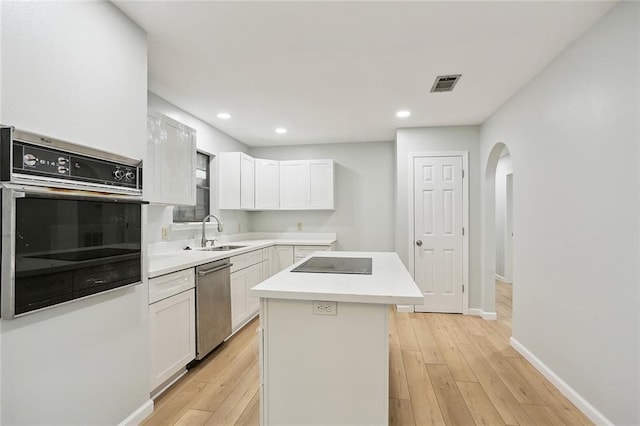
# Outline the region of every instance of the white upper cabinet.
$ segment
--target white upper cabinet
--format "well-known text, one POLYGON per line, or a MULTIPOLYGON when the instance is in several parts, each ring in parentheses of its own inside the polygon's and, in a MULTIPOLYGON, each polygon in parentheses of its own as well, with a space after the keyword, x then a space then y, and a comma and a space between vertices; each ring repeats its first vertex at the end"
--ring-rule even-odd
POLYGON ((227 152, 219 154, 219 209, 254 209, 255 204, 255 162, 253 158, 242 152, 227 152))
POLYGON ((280 205, 280 162, 275 160, 255 159, 255 209, 278 209, 280 205))
POLYGON ((241 152, 229 152, 219 154, 220 187, 219 192, 220 209, 263 210, 297 210, 319 209, 334 210, 334 160, 297 160, 283 161, 255 159, 241 152))
POLYGON ((196 183, 195 179, 196 163, 196 131, 164 115, 149 111, 147 119, 147 151, 143 171, 143 192, 145 200, 155 204, 180 205, 196 205, 196 183))
POLYGON ((308 163, 308 208, 313 209, 334 209, 334 164, 333 160, 309 160, 308 163))
POLYGON ((308 205, 307 198, 308 175, 306 161, 301 160, 299 161, 280 161, 280 209, 306 209, 308 205))
POLYGON ((245 154, 240 154, 240 209, 253 209, 255 206, 255 160, 251 157, 245 154))
POLYGON ((283 161, 279 164, 281 169, 280 192, 280 209, 292 210, 313 209, 334 209, 334 160, 300 160, 298 161, 283 161))

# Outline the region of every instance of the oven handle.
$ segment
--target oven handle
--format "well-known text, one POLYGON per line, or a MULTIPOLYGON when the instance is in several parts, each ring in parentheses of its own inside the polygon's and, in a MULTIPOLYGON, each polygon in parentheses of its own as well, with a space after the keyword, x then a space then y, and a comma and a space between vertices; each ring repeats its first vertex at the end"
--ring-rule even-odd
POLYGON ((145 205, 150 203, 136 196, 119 195, 77 190, 66 190, 36 187, 30 187, 8 184, 2 184, 5 190, 14 193, 13 198, 23 198, 27 196, 35 198, 62 199, 84 201, 104 201, 117 203, 121 202, 135 204, 145 205))

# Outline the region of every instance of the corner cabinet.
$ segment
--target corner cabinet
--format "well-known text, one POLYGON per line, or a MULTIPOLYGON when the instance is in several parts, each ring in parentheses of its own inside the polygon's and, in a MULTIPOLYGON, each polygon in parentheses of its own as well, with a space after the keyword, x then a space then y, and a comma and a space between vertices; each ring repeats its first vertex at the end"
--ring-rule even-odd
POLYGON ((254 209, 255 205, 255 160, 246 154, 241 152, 225 152, 219 154, 219 209, 254 209))
POLYGON ((255 208, 262 210, 277 210, 280 206, 280 162, 275 160, 255 159, 255 208))
POLYGON ((196 205, 196 183, 195 179, 196 163, 196 134, 195 130, 164 115, 149 111, 147 118, 147 146, 146 159, 143 170, 143 196, 146 201, 155 204, 178 205, 196 205))
POLYGON ((241 328, 249 321, 257 315, 259 308, 259 299, 251 295, 250 289, 261 282, 263 279, 263 250, 259 249, 237 256, 231 257, 231 273, 230 277, 231 299, 232 333, 234 333, 241 328))
POLYGON ((334 160, 295 160, 283 161, 260 159, 255 159, 242 152, 229 152, 219 154, 220 187, 219 194, 219 204, 221 209, 253 210, 334 210, 334 160))

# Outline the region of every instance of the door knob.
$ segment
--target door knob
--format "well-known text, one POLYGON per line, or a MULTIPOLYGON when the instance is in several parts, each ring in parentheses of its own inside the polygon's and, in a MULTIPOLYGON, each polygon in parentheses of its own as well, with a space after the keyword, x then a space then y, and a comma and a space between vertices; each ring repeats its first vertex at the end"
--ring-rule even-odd
POLYGON ((417 246, 422 246, 422 244, 423 244, 421 240, 417 240, 416 243, 417 246))

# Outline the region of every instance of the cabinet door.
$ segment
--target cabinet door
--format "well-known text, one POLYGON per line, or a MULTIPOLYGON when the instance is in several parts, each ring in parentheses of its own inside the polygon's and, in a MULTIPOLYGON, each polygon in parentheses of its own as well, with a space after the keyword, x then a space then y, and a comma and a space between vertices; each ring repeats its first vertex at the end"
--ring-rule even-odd
POLYGON ((310 160, 308 163, 308 197, 310 209, 333 209, 334 205, 333 160, 310 160))
POLYGON ((195 358, 195 290, 191 289, 171 297, 149 305, 150 344, 151 366, 151 392, 182 369, 195 358))
POLYGON ((196 186, 195 181, 196 159, 196 131, 170 118, 156 112, 149 112, 147 120, 147 159, 144 166, 143 181, 144 199, 152 203, 178 205, 196 205, 196 186))
POLYGON ((232 273, 230 277, 231 295, 231 303, 232 329, 234 330, 241 324, 246 317, 247 313, 246 291, 247 285, 247 273, 248 267, 239 271, 232 273))
POLYGON ((278 209, 280 206, 280 162, 273 160, 255 159, 255 209, 278 209))
POLYGON ((243 153, 240 156, 240 209, 253 209, 255 206, 255 174, 254 176, 255 170, 254 159, 243 153))
POLYGON ((275 273, 281 271, 290 266, 294 263, 294 249, 292 245, 276 245, 275 248, 276 256, 275 256, 277 260, 275 273))
POLYGON ((240 177, 241 173, 240 160, 240 152, 226 152, 218 154, 219 186, 219 209, 240 209, 240 194, 241 190, 240 177))
POLYGON ((270 277, 276 274, 280 270, 279 267, 279 263, 276 249, 276 245, 268 247, 269 253, 269 257, 268 255, 269 263, 269 277, 270 277))
POLYGON ((333 245, 323 245, 321 246, 294 246, 294 262, 297 262, 317 251, 329 251, 333 250, 333 245))
POLYGON ((247 278, 245 282, 246 288, 246 312, 249 316, 254 314, 258 311, 259 307, 259 298, 252 296, 251 292, 251 288, 259 284, 262 280, 262 263, 258 263, 247 268, 246 271, 247 278))
POLYGON ((280 161, 280 209, 306 209, 308 204, 307 195, 307 161, 280 161))
POLYGON ((260 281, 263 281, 267 279, 271 276, 270 271, 270 262, 268 258, 267 260, 265 260, 261 263, 262 267, 262 280, 260 281))

